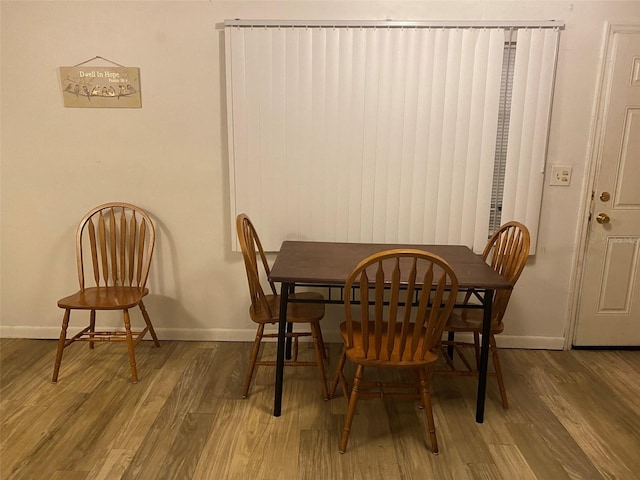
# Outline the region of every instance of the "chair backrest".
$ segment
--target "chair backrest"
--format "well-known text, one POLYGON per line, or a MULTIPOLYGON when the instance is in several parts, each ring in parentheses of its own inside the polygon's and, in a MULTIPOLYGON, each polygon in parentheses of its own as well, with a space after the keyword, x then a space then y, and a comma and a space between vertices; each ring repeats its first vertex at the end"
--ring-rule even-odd
POLYGON ((274 317, 274 312, 272 312, 262 287, 261 280, 261 273, 268 282, 273 295, 277 295, 275 285, 272 281, 268 279, 270 272, 270 268, 264 251, 256 231, 252 223, 246 214, 239 214, 236 219, 236 225, 238 238, 243 256, 249 288, 251 300, 251 307, 255 313, 262 309, 271 317, 274 317))
MULTIPOLYGON (((489 263, 496 272, 502 274, 514 287, 522 272, 528 257, 530 246, 530 234, 526 226, 521 223, 513 221, 501 226, 493 235, 488 242, 483 253, 483 259, 489 263)), ((512 290, 497 290, 494 295, 494 300, 492 308, 493 321, 498 323, 502 321, 512 290)))
POLYGON ((124 286, 144 289, 147 281, 155 243, 155 230, 150 218, 142 209, 131 204, 119 202, 112 202, 98 206, 86 214, 79 224, 76 235, 76 244, 77 264, 80 287, 84 291, 88 279, 93 278, 95 286, 124 286), (90 264, 93 275, 86 272, 90 264))
POLYGON ((349 276, 345 284, 345 292, 350 292, 353 287, 359 288, 359 304, 354 304, 346 293, 345 298, 345 308, 347 331, 347 346, 353 346, 354 325, 359 322, 362 335, 365 358, 386 361, 394 360, 413 361, 423 360, 427 352, 437 352, 443 330, 455 303, 458 290, 458 279, 449 264, 440 257, 425 251, 410 249, 393 249, 372 255, 361 261, 349 276))

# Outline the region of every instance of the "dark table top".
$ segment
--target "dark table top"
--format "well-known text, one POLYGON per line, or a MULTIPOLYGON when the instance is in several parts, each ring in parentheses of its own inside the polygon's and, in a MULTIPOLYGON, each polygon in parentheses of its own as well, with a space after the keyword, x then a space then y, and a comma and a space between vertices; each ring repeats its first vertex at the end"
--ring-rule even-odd
POLYGON ((483 261, 481 256, 473 253, 467 246, 445 245, 425 245, 391 244, 320 242, 298 241, 284 241, 271 270, 270 279, 276 282, 325 285, 342 285, 358 263, 369 255, 389 249, 408 248, 428 251, 441 257, 450 264, 457 276, 460 288, 495 289, 511 289, 512 285, 483 261))

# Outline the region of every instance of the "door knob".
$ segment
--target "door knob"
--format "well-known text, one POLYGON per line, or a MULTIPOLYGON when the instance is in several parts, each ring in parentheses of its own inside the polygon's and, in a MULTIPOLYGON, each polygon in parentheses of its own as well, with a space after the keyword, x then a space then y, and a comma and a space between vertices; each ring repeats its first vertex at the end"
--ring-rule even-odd
POLYGON ((600 224, 604 224, 609 223, 611 219, 610 218, 607 214, 603 213, 599 213, 596 218, 596 221, 600 224))

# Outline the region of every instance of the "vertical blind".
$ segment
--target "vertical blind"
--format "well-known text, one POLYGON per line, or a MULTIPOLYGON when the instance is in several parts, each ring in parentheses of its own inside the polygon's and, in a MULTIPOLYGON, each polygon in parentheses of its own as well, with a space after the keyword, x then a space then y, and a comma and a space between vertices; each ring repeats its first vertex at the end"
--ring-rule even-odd
POLYGON ((497 143, 508 132, 501 221, 518 219, 537 231, 558 31, 544 28, 518 30, 508 129, 498 127, 505 54, 505 44, 512 41, 512 29, 501 28, 388 26, 236 24, 226 25, 227 93, 232 217, 246 212, 258 227, 264 247, 275 252, 284 239, 352 242, 465 244, 481 252, 488 238, 497 143))
POLYGON ((559 34, 557 30, 524 29, 518 31, 511 102, 507 152, 501 222, 516 220, 526 224, 532 234, 532 251, 535 251, 540 214, 551 106, 559 34))

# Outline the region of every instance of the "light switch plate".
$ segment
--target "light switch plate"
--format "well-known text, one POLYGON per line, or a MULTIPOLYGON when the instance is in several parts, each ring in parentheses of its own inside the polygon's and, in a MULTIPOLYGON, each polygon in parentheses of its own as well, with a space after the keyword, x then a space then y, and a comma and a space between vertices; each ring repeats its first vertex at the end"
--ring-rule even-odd
POLYGON ((551 167, 551 175, 549 185, 554 186, 569 186, 571 181, 572 170, 572 166, 563 166, 555 165, 551 167))

